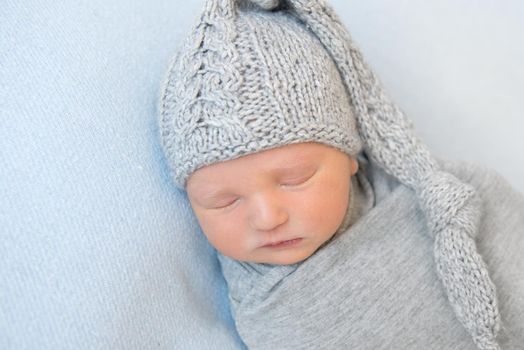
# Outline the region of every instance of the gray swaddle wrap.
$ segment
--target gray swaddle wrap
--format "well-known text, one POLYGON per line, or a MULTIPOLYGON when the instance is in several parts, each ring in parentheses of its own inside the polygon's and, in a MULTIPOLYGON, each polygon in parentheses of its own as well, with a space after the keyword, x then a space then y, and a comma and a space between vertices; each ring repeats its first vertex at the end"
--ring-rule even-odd
MULTIPOLYGON (((436 273, 433 258, 433 241, 427 234, 428 228, 413 191, 361 159, 360 171, 352 179, 351 204, 342 228, 333 239, 302 263, 280 266, 238 262, 219 254, 222 270, 229 286, 231 307, 239 334, 250 349, 476 349, 474 342, 455 316, 436 273)), ((483 199, 483 218, 478 238, 490 271, 494 275, 501 298, 502 329, 499 338, 502 349, 523 349, 524 342, 524 197, 512 189, 499 177, 480 168, 448 164, 450 171, 478 188, 483 199)))

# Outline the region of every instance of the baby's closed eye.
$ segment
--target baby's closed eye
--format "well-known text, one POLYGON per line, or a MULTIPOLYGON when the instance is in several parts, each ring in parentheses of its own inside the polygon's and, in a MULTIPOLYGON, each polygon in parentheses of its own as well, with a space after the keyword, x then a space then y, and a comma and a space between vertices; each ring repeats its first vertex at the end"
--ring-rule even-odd
POLYGON ((231 195, 225 195, 219 197, 213 198, 209 198, 206 200, 202 201, 202 206, 207 209, 224 209, 230 207, 236 203, 240 198, 239 196, 231 195))
POLYGON ((283 172, 277 177, 277 181, 280 187, 290 187, 299 186, 309 181, 317 173, 318 169, 317 167, 308 167, 304 168, 293 169, 292 171, 283 172))

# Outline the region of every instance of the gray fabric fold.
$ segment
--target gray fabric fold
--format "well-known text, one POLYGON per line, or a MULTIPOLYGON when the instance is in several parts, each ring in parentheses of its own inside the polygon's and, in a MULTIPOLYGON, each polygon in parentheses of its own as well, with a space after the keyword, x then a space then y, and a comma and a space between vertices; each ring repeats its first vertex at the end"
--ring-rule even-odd
MULTIPOLYGON (((477 349, 471 337, 457 319, 436 273, 433 258, 433 239, 427 233, 428 228, 414 192, 361 157, 359 171, 352 181, 351 199, 346 218, 335 236, 313 255, 301 263, 283 266, 240 262, 218 255, 229 288, 231 307, 239 334, 250 349, 340 349, 345 348, 374 349, 477 349)), ((478 190, 482 200, 483 216, 477 238, 477 245, 492 275, 500 297, 502 326, 498 339, 503 349, 522 349, 524 345, 524 197, 514 190, 495 172, 465 163, 442 163, 443 167, 478 190)))

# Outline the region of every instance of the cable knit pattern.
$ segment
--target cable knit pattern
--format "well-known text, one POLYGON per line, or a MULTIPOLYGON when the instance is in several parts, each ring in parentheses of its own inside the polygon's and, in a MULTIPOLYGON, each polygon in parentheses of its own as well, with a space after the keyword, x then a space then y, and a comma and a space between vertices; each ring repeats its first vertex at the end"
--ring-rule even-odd
POLYGON ((474 190, 450 174, 442 171, 424 144, 416 137, 412 123, 388 96, 378 78, 367 65, 359 49, 332 8, 323 0, 256 1, 208 0, 201 17, 171 65, 163 90, 160 124, 162 143, 177 185, 183 188, 189 175, 195 170, 205 165, 292 143, 314 141, 333 146, 351 155, 356 155, 363 148, 372 161, 416 191, 431 233, 435 240, 434 253, 438 274, 457 317, 472 336, 479 349, 499 349, 496 338, 500 325, 495 288, 474 242, 480 213, 479 202, 474 190))
POLYGON ((357 154, 361 148, 361 141, 356 128, 356 122, 346 90, 336 66, 317 37, 306 29, 297 19, 282 12, 268 12, 252 6, 237 6, 234 1, 209 0, 206 4, 204 12, 172 63, 162 93, 160 126, 163 147, 172 169, 175 183, 183 189, 189 173, 205 165, 259 151, 297 142, 315 141, 324 143, 350 154, 357 154))

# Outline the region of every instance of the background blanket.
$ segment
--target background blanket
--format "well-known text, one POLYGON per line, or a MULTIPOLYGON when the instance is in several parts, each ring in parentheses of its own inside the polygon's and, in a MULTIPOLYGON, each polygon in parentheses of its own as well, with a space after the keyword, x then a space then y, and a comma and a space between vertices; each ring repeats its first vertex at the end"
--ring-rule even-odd
MULTIPOLYGON (((173 191, 157 139, 156 110, 160 82, 179 39, 197 15, 204 1, 158 0, 80 0, 76 1, 6 0, 0 12, 0 349, 234 349, 240 347, 229 315, 224 285, 214 254, 201 235, 183 194, 173 191)), ((335 0, 333 4, 400 105, 405 107, 425 140, 442 156, 475 160, 498 168, 516 186, 524 191, 524 164, 520 161, 524 140, 520 136, 524 120, 520 117, 524 75, 524 47, 515 44, 524 40, 523 3, 516 0, 477 3, 445 1, 351 1, 335 0)))

